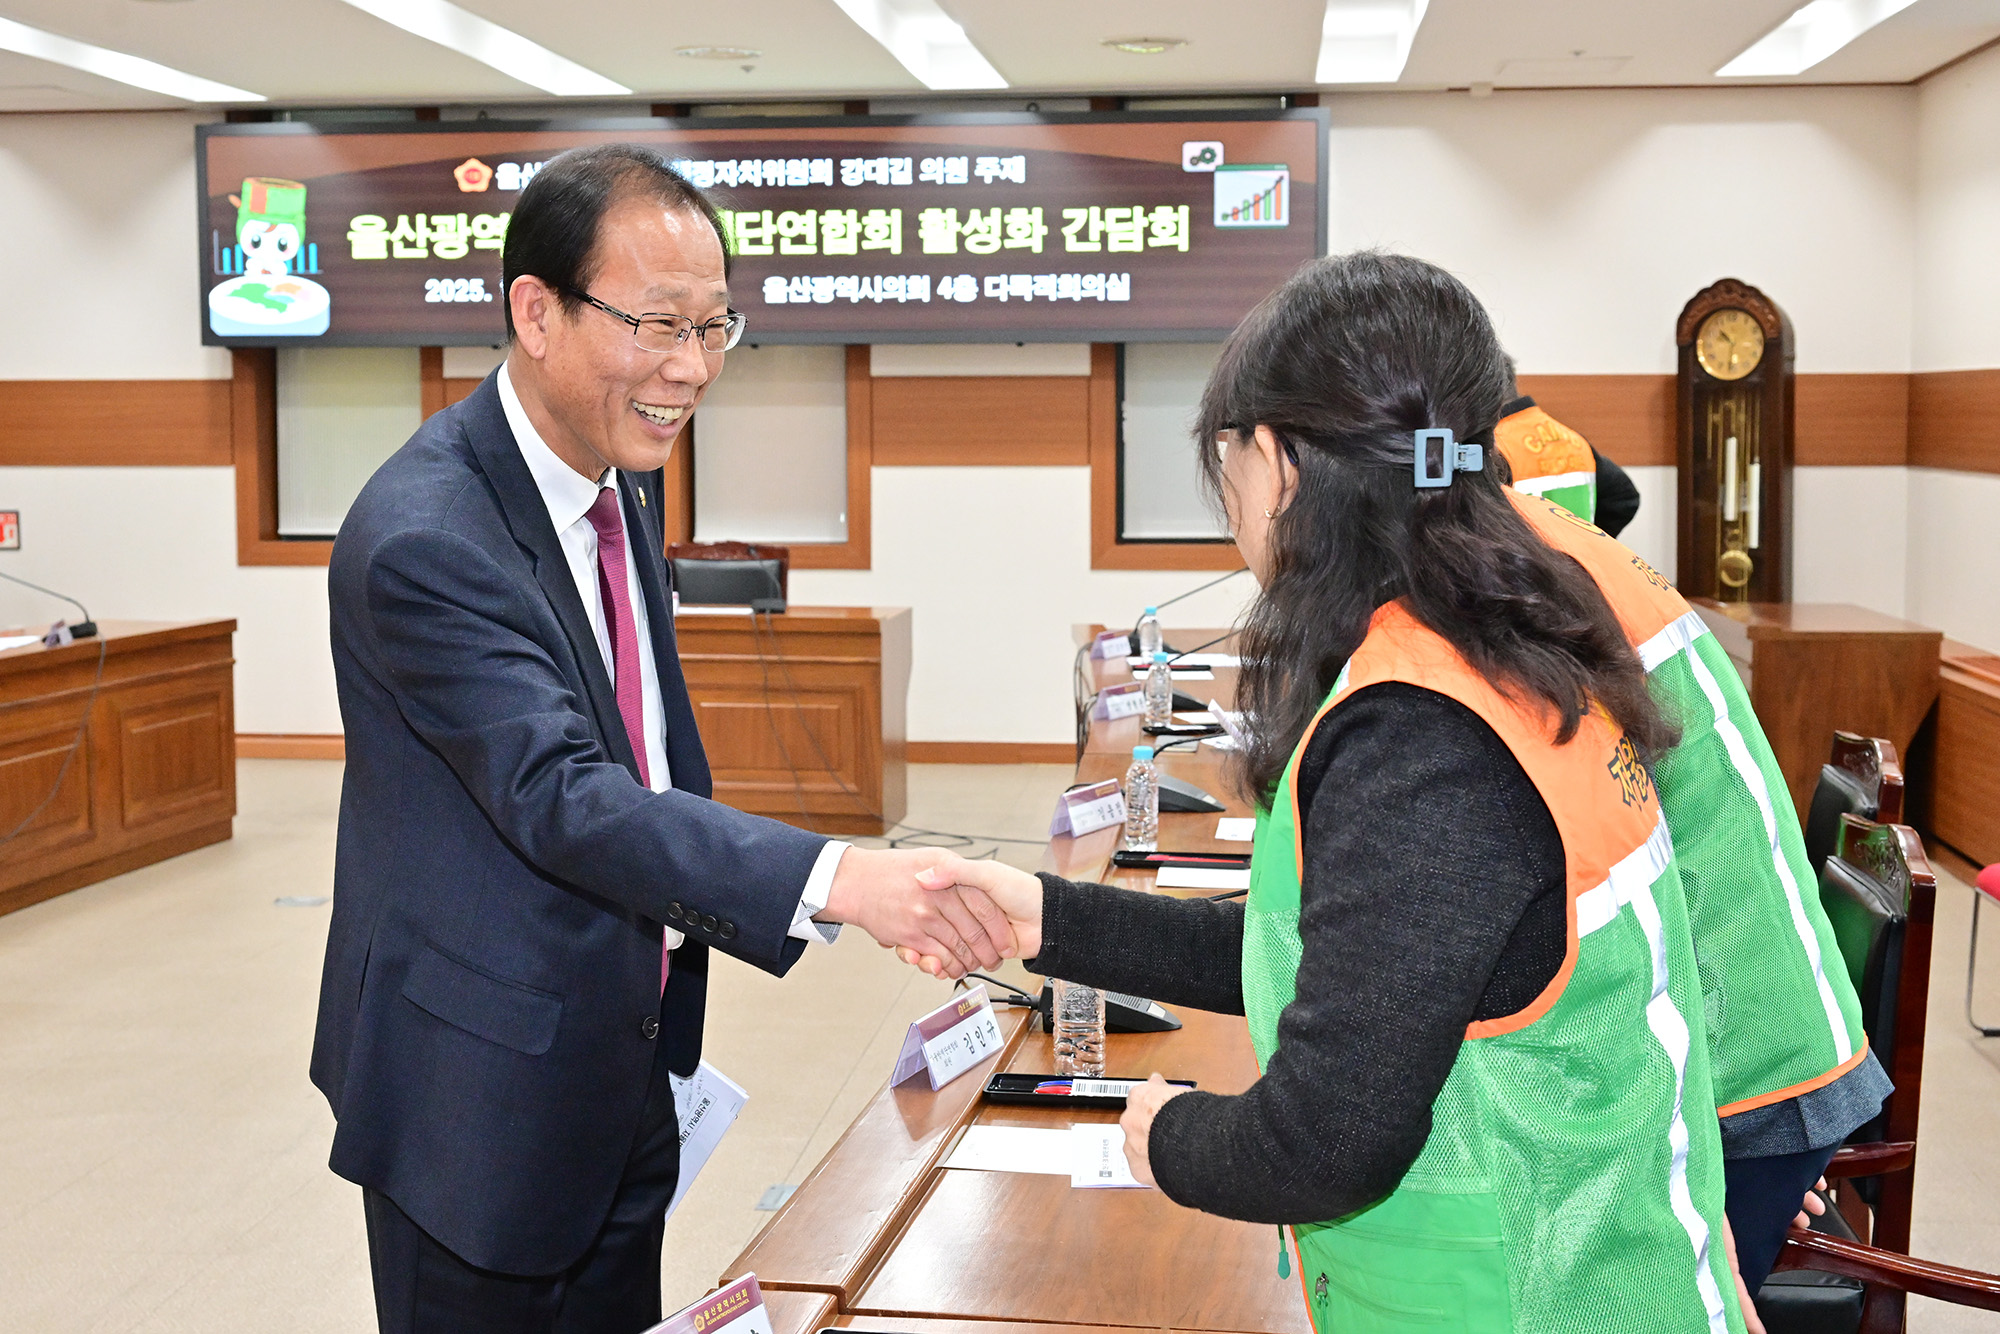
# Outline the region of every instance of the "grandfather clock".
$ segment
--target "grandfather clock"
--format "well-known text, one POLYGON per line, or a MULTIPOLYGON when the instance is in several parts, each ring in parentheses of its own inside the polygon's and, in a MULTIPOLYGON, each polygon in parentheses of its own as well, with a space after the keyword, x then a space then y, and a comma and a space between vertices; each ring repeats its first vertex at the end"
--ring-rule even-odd
POLYGON ((1678 348, 1677 438, 1679 492, 1677 586, 1684 595, 1728 602, 1782 602, 1790 599, 1791 563, 1794 354, 1792 326, 1783 312, 1757 288, 1725 278, 1695 295, 1682 310, 1675 329, 1678 348))

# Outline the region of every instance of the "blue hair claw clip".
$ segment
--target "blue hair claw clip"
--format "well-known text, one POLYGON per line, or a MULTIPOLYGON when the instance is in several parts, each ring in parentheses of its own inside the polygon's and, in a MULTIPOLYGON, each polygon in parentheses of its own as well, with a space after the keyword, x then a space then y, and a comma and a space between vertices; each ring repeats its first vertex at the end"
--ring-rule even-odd
POLYGON ((1415 431, 1413 438, 1413 469, 1415 486, 1421 490, 1450 487, 1455 471, 1474 472, 1483 469, 1483 448, 1479 443, 1457 443, 1450 428, 1432 428, 1415 431))

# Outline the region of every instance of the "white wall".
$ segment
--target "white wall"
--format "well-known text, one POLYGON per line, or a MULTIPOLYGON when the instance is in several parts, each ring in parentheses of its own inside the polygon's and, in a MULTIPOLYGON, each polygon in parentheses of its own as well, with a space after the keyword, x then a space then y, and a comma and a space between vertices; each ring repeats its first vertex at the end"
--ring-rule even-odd
MULTIPOLYGON (((2000 365, 1993 310, 2000 269, 1990 247, 2000 56, 1986 55, 1917 90, 1873 88, 1360 95, 1332 100, 1333 244, 1395 246, 1445 264, 1483 296, 1526 373, 1655 373, 1672 369, 1672 321, 1687 297, 1714 278, 1733 275, 1766 288, 1794 317, 1801 371, 1899 371, 1915 367, 2000 365)), ((795 573, 798 600, 913 605, 917 646, 910 735, 919 739, 1062 741, 1070 734, 1066 657, 1072 622, 1129 619, 1143 603, 1200 582, 1200 573, 1090 571, 1087 471, 1076 468, 878 468, 874 473, 874 571, 795 573), (1015 661, 1049 661, 1049 674, 1020 696, 975 689, 978 646, 998 641, 1015 661)), ((0 116, 0 241, 19 308, 52 313, 0 326, 0 379, 226 377, 227 355, 199 346, 191 114, 0 116), (113 308, 144 336, 109 338, 91 314, 113 308)), ((338 728, 327 662, 323 570, 235 566, 232 487, 227 469, 0 469, 0 508, 22 508, 27 547, 0 567, 80 591, 99 615, 239 617, 239 725, 244 731, 315 732, 338 728)), ((1802 469, 1799 478, 1798 595, 1847 597, 1944 625, 1953 634, 2000 648, 1978 562, 1993 545, 1976 524, 1997 481, 1860 469, 1802 469), (1856 543, 1851 517, 1886 494, 1908 494, 1912 525, 1856 543)), ((1673 469, 1635 469, 1646 504, 1628 538, 1655 564, 1673 565, 1673 469)), ((1249 589, 1241 580, 1169 613, 1181 625, 1226 622, 1249 589)), ((61 608, 0 594, 0 620, 53 618, 61 608)), ((953 364, 952 374, 1019 369, 953 364)))

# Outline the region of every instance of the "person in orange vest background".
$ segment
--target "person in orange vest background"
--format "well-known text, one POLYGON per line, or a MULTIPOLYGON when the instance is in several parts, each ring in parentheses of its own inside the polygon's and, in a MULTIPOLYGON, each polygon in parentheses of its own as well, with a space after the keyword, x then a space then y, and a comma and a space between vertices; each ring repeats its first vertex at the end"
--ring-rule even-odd
POLYGON ((1515 489, 1546 497, 1616 537, 1639 511, 1640 493, 1621 467, 1594 449, 1582 435, 1550 416, 1532 397, 1520 395, 1517 382, 1513 399, 1505 405, 1495 431, 1495 447, 1508 463, 1515 489))

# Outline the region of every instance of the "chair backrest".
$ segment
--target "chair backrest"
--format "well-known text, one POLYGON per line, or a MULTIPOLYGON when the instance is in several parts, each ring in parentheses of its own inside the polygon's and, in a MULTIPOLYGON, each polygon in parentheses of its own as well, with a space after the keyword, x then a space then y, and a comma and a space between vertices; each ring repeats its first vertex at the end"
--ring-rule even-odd
MULTIPOLYGON (((1936 880, 1916 831, 1901 824, 1879 824, 1848 815, 1842 817, 1835 852, 1821 874, 1821 896, 1845 963, 1855 981, 1870 1044, 1895 1085, 1880 1117, 1850 1136, 1850 1142, 1916 1143, 1919 1118, 1935 904, 1936 880)), ((1890 1249, 1908 1251, 1913 1170, 1905 1169, 1883 1176, 1872 1241, 1890 1249)))
POLYGON ((667 555, 680 601, 688 605, 748 605, 759 610, 783 611, 788 598, 789 547, 768 544, 733 542, 671 543, 667 555))
POLYGON ((1805 824, 1805 844, 1812 872, 1817 876, 1835 847, 1842 817, 1849 814, 1884 823, 1899 821, 1902 811, 1903 779, 1893 744, 1885 740, 1836 731, 1830 763, 1823 765, 1805 824))

